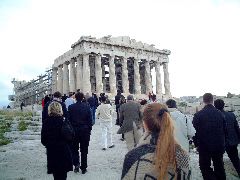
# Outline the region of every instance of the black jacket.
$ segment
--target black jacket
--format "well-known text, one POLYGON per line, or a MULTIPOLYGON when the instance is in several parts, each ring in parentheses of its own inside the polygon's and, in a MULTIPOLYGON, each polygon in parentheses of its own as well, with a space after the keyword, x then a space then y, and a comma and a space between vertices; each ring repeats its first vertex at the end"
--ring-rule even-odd
POLYGON ((234 113, 230 112, 222 111, 223 116, 224 114, 226 125, 226 146, 231 146, 238 145, 240 141, 240 134, 238 122, 237 123, 236 116, 235 117, 234 113))
POLYGON ((50 103, 54 101, 58 102, 62 105, 63 115, 65 118, 68 118, 68 114, 65 103, 58 101, 54 99, 51 101, 47 102, 47 104, 45 104, 42 112, 42 122, 43 122, 49 117, 48 114, 48 107, 50 103))
POLYGON ((72 171, 72 158, 70 148, 67 143, 64 139, 61 133, 61 130, 63 122, 63 117, 50 117, 45 120, 45 121, 42 126, 41 135, 41 140, 42 144, 46 147, 47 153, 47 163, 48 173, 66 172, 71 171, 72 171))
POLYGON ((89 104, 86 102, 78 102, 74 104, 73 104, 68 107, 69 115, 69 120, 71 123, 76 133, 77 133, 78 130, 90 130, 91 132, 92 126, 92 121, 91 110, 89 104))
POLYGON ((87 100, 87 101, 89 104, 91 108, 96 108, 97 106, 96 101, 94 97, 89 97, 87 100))
POLYGON ((193 125, 196 130, 196 136, 197 142, 199 149, 199 151, 206 152, 204 151, 211 152, 222 152, 222 154, 225 150, 225 121, 223 116, 221 112, 214 107, 214 106, 210 104, 205 106, 202 110, 195 114, 193 120, 193 125))

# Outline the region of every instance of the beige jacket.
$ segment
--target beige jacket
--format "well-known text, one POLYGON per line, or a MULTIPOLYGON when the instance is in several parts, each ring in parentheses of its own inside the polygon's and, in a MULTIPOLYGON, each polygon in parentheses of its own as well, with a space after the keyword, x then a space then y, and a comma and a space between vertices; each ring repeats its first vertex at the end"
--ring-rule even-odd
POLYGON ((112 121, 112 112, 113 114, 112 106, 109 104, 105 104, 101 103, 103 104, 99 105, 96 111, 96 118, 101 120, 102 121, 112 121))

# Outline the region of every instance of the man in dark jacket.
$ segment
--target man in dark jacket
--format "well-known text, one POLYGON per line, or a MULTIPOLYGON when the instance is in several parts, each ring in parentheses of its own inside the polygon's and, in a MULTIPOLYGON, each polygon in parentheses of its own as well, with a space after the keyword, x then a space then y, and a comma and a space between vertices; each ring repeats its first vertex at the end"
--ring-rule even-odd
POLYGON ((57 101, 58 102, 62 105, 63 115, 65 118, 69 118, 68 117, 67 111, 65 103, 62 102, 62 96, 60 92, 58 91, 53 94, 53 99, 52 101, 48 101, 44 106, 42 113, 42 122, 44 123, 45 120, 49 117, 48 112, 48 108, 49 104, 53 101, 57 101))
POLYGON ((199 164, 204 180, 226 180, 226 176, 224 166, 223 160, 223 156, 225 149, 225 121, 223 116, 221 112, 216 109, 213 105, 213 96, 210 92, 203 95, 203 100, 205 107, 200 111, 194 115, 193 121, 193 125, 196 130, 196 135, 197 143, 199 151, 199 164), (214 171, 211 167, 211 159, 213 161, 214 171))
POLYGON ((219 110, 220 110, 225 118, 226 126, 226 151, 231 161, 239 176, 240 178, 240 162, 238 154, 238 150, 237 147, 240 141, 240 134, 238 122, 237 123, 236 117, 233 112, 228 112, 224 111, 224 106, 225 104, 223 100, 219 99, 218 99, 214 101, 214 106, 219 110))
POLYGON ((89 104, 91 108, 92 119, 93 121, 92 120, 92 125, 96 124, 95 123, 95 116, 97 104, 96 103, 96 98, 95 100, 94 95, 92 92, 92 96, 90 96, 87 100, 87 101, 89 104))
POLYGON ((69 120, 71 123, 74 129, 75 133, 75 137, 72 144, 72 148, 73 164, 75 167, 74 172, 79 172, 79 167, 82 171, 82 174, 85 174, 87 170, 87 159, 88 149, 92 127, 92 119, 91 110, 89 104, 86 102, 82 102, 84 98, 84 94, 82 93, 76 93, 75 97, 77 102, 74 104, 70 105, 68 109, 69 113, 69 120), (81 161, 81 165, 80 167, 79 158, 79 144, 80 143, 81 161))
POLYGON ((122 95, 120 90, 117 90, 117 95, 115 96, 115 100, 116 110, 117 114, 116 125, 120 125, 119 120, 119 113, 120 103, 120 99, 124 96, 122 95))

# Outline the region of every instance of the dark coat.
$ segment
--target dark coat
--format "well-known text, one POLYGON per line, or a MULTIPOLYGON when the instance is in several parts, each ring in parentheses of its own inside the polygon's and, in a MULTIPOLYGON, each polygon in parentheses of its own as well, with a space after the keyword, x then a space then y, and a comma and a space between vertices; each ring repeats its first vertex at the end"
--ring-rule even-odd
POLYGON ((49 117, 48 114, 48 107, 51 102, 54 101, 58 102, 62 105, 63 115, 65 118, 68 118, 68 114, 65 103, 58 101, 54 99, 54 100, 47 102, 47 104, 45 104, 42 112, 42 122, 43 122, 49 117))
POLYGON ((87 101, 89 104, 91 108, 96 108, 97 106, 96 101, 94 97, 89 97, 87 100, 87 101))
POLYGON ((70 148, 61 133, 61 130, 63 122, 63 117, 58 116, 60 117, 50 117, 46 119, 42 126, 41 136, 41 140, 42 144, 46 147, 47 153, 47 164, 48 172, 49 174, 61 172, 66 172, 71 171, 73 170, 72 159, 70 148))
POLYGON ((125 96, 122 96, 124 95, 118 94, 115 96, 115 105, 119 105, 120 103, 120 99, 125 96))
POLYGON ((240 141, 240 134, 238 122, 237 123, 236 117, 233 112, 228 112, 222 111, 223 116, 224 114, 226 125, 226 133, 227 131, 226 140, 226 146, 231 146, 238 145, 240 141))
POLYGON ((213 105, 209 104, 208 104, 200 111, 195 114, 193 120, 193 125, 196 130, 196 136, 197 144, 199 148, 199 151, 204 152, 219 152, 224 153, 225 149, 225 121, 223 116, 221 112, 214 107, 213 105))
POLYGON ((119 121, 120 119, 120 124, 122 124, 122 125, 118 131, 117 133, 120 134, 128 132, 133 130, 133 122, 135 122, 137 126, 140 122, 140 114, 141 116, 140 109, 140 104, 133 101, 130 101, 126 103, 122 105, 121 104, 120 110, 120 114, 119 121))
POLYGON ((87 130, 91 131, 92 129, 92 121, 91 110, 89 104, 85 102, 78 102, 74 104, 73 104, 68 107, 69 115, 69 120, 71 123, 76 133, 79 131, 84 130, 84 131, 87 130))

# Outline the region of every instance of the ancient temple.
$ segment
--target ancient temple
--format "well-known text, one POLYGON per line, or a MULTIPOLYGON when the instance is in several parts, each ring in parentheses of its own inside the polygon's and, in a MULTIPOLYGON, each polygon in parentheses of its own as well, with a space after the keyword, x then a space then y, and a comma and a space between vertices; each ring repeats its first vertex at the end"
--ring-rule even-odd
POLYGON ((156 92, 157 96, 162 97, 163 95, 161 77, 161 67, 163 69, 165 96, 169 97, 171 96, 169 79, 168 64, 169 61, 168 56, 172 53, 168 50, 160 50, 151 45, 137 41, 126 36, 115 37, 107 36, 98 39, 90 36, 82 36, 79 40, 72 45, 70 50, 57 58, 56 58, 52 67, 52 92, 59 91, 64 94, 75 91, 78 89, 85 93, 89 92, 94 92, 98 94, 102 92, 108 93, 110 96, 115 94, 119 88, 124 94, 134 94, 139 97, 142 95, 146 95, 153 90, 152 78, 156 78, 156 92), (154 67, 156 76, 152 77, 151 70, 154 67))

